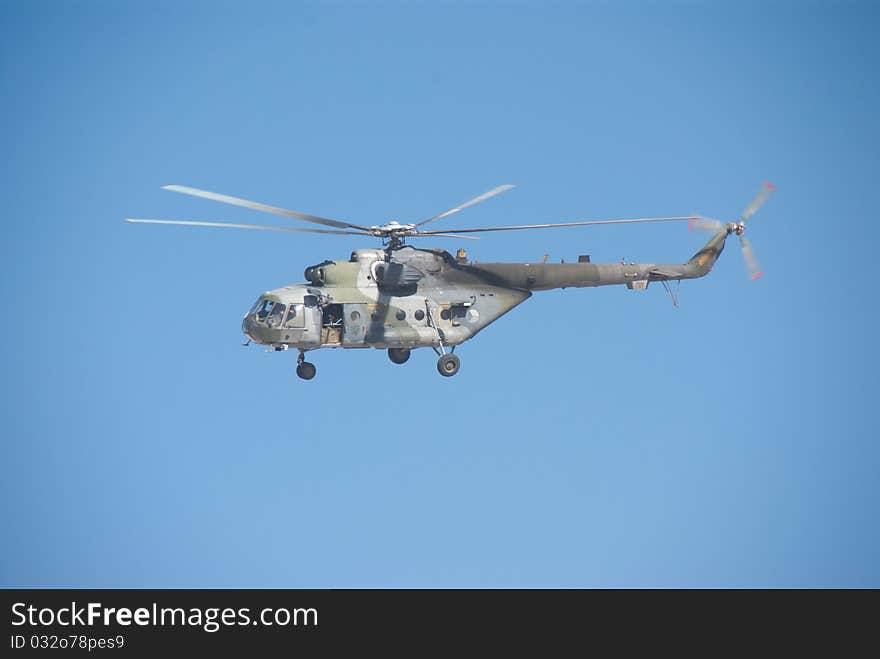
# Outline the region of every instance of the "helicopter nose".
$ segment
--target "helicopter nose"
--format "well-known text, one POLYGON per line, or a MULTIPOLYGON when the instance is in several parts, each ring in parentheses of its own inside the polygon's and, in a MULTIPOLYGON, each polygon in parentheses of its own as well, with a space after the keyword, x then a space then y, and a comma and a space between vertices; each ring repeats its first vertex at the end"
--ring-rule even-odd
POLYGON ((253 327, 254 319, 253 314, 244 316, 242 323, 242 331, 245 336, 252 341, 255 340, 250 331, 253 327))

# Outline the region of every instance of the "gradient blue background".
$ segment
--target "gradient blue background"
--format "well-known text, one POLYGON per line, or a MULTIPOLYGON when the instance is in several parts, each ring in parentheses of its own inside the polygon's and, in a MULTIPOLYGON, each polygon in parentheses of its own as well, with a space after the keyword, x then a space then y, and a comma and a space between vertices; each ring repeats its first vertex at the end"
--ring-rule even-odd
MULTIPOLYGON (((385 3, 7 2, 0 3, 3 173, 2 304, 2 489, 0 585, 30 586, 879 586, 877 370, 875 266, 880 152, 877 3, 385 3), (452 380, 438 376, 432 351, 417 351, 403 368, 374 350, 315 352, 318 377, 305 383, 294 376, 295 354, 241 348, 240 318, 261 291, 301 280, 304 266, 376 243, 347 238, 124 224, 124 216, 276 223, 279 218, 161 191, 163 183, 192 185, 364 224, 422 219, 503 182, 518 188, 442 222, 436 228, 694 213, 735 218, 766 178, 780 189, 754 219, 749 233, 767 275, 750 283, 734 240, 708 278, 682 284, 679 310, 656 285, 643 294, 620 288, 542 292, 460 349, 463 370, 452 380)), ((684 261, 707 239, 676 224, 489 235, 466 246, 477 261, 575 258, 583 252, 600 261, 684 261)))

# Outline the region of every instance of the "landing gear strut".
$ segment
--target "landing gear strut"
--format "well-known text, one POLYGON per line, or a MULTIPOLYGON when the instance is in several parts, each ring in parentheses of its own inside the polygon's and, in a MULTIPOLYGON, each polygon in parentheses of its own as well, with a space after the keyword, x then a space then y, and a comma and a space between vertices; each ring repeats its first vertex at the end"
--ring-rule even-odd
POLYGON ((437 363, 438 372, 445 377, 451 377, 458 373, 460 366, 460 359, 455 355, 450 353, 441 356, 437 363))
POLYGON ((403 364, 410 358, 411 350, 407 348, 389 348, 388 353, 389 359, 396 364, 403 364))
POLYGON ((301 379, 308 380, 314 378, 316 371, 315 365, 304 360, 304 352, 300 351, 297 361, 296 373, 301 379))

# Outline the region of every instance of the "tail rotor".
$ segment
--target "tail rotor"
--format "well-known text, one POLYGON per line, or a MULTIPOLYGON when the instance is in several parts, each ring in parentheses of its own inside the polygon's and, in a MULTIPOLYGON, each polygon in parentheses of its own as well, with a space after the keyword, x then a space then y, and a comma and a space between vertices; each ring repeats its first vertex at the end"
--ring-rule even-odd
POLYGON ((691 217, 689 221, 689 229, 716 232, 725 230, 730 234, 736 234, 739 239, 744 260, 749 277, 753 280, 757 279, 764 274, 754 252, 750 242, 744 235, 747 220, 763 205, 776 188, 771 182, 765 182, 761 188, 744 210, 738 221, 725 223, 715 219, 698 216, 691 217))

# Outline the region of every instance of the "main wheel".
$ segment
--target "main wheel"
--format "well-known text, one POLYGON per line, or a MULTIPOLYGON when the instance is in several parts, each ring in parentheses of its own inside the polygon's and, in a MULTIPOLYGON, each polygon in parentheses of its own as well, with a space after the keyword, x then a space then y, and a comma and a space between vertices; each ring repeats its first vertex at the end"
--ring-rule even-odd
POLYGON ((454 376, 459 371, 460 365, 460 360, 455 354, 447 354, 440 357, 437 364, 437 367, 440 374, 446 377, 454 376))
POLYGON ((411 350, 407 348, 388 348, 388 355, 391 361, 396 364, 403 364, 410 358, 411 350))
POLYGON ((304 361, 297 366, 296 371, 297 375, 302 379, 307 380, 313 379, 316 373, 316 368, 314 364, 304 361))

